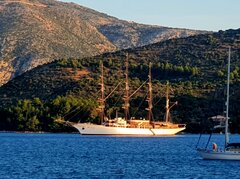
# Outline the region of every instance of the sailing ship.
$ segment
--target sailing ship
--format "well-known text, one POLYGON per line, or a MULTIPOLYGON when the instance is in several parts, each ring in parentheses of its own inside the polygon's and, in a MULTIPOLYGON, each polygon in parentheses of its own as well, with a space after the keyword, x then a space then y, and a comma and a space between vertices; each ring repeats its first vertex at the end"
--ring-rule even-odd
POLYGON ((165 122, 157 122, 153 121, 153 117, 152 110, 153 107, 152 102, 152 91, 151 68, 151 63, 149 66, 148 84, 149 92, 147 100, 148 102, 148 109, 147 107, 148 115, 148 120, 144 120, 140 119, 130 118, 129 111, 130 106, 129 102, 131 95, 129 95, 129 91, 128 68, 128 55, 126 59, 125 80, 125 85, 124 106, 123 105, 124 113, 124 118, 115 116, 117 117, 114 119, 107 119, 104 113, 105 107, 105 103, 106 99, 104 93, 104 81, 103 64, 101 64, 101 97, 99 100, 99 104, 100 104, 98 108, 100 116, 101 121, 101 125, 89 123, 71 123, 71 125, 77 129, 83 135, 134 135, 145 136, 164 135, 162 136, 169 135, 174 135, 179 132, 185 130, 185 124, 173 124, 170 120, 170 110, 176 103, 170 107, 169 106, 168 91, 166 97, 166 107, 165 122))
MULTIPOLYGON (((218 149, 217 144, 215 143, 213 143, 213 147, 212 149, 208 149, 207 146, 204 148, 197 148, 197 150, 200 155, 203 159, 220 160, 240 160, 240 143, 230 143, 229 140, 228 126, 229 116, 229 93, 230 75, 230 65, 231 51, 229 47, 228 58, 228 64, 227 83, 227 89, 226 108, 226 115, 224 121, 225 119, 225 144, 223 149, 218 149)), ((207 141, 210 141, 210 137, 209 140, 207 141)))

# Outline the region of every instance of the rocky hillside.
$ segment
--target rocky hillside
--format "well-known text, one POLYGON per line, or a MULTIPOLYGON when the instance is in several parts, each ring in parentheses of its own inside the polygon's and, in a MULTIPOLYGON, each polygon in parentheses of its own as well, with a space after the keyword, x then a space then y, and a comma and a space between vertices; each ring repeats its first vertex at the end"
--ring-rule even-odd
POLYGON ((7 80, 37 66, 51 61, 55 59, 74 57, 81 57, 95 55, 109 51, 113 51, 117 48, 113 44, 92 25, 84 21, 75 14, 75 10, 68 7, 64 4, 53 1, 29 1, 25 0, 15 1, 5 0, 0 2, 0 18, 1 22, 0 31, 0 48, 1 72, 0 74, 2 83, 7 80))
POLYGON ((53 0, 1 0, 0 5, 0 85, 21 74, 26 71, 43 64, 48 63, 56 59, 69 58, 71 57, 78 58, 97 55, 106 52, 110 52, 119 49, 140 46, 167 39, 192 35, 206 32, 181 29, 176 29, 154 26, 142 25, 131 22, 123 21, 99 12, 71 3, 65 3, 53 0))
POLYGON ((194 35, 199 34, 207 33, 207 31, 194 30, 186 29, 172 28, 160 26, 139 24, 132 21, 127 21, 121 20, 103 13, 100 13, 91 9, 71 3, 69 7, 76 9, 78 9, 79 16, 88 21, 92 25, 94 26, 116 46, 120 49, 132 48, 146 45, 174 38, 185 37, 194 35))

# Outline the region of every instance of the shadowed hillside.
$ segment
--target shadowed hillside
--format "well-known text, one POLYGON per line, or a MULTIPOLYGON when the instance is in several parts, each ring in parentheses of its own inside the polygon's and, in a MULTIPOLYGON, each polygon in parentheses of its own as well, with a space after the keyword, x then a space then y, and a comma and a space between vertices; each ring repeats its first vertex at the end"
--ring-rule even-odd
MULTIPOLYGON (((190 125, 189 131, 194 130, 190 127, 199 126, 200 123, 208 124, 207 117, 223 113, 225 96, 226 76, 226 68, 228 47, 231 46, 231 95, 230 99, 231 127, 235 132, 240 129, 239 125, 240 115, 239 105, 240 94, 239 90, 240 84, 240 29, 234 30, 222 31, 212 34, 200 35, 192 37, 170 40, 138 48, 119 51, 88 58, 78 59, 64 59, 47 64, 34 69, 14 79, 0 88, 0 101, 1 107, 6 109, 12 106, 23 104, 18 100, 34 100, 38 97, 45 105, 50 105, 47 109, 52 110, 56 110, 55 104, 61 112, 52 114, 54 119, 63 117, 66 120, 80 121, 96 120, 96 111, 97 99, 100 93, 99 80, 100 72, 99 67, 100 60, 104 63, 106 94, 109 94, 118 83, 122 81, 122 83, 116 92, 107 100, 106 109, 106 115, 113 116, 118 109, 120 116, 122 112, 122 97, 124 90, 124 62, 128 53, 129 59, 130 93, 133 93, 147 78, 149 61, 153 63, 152 73, 153 77, 154 109, 153 109, 156 119, 162 119, 164 114, 166 80, 170 81, 171 95, 171 101, 179 101, 179 105, 172 112, 173 119, 190 125), (70 116, 66 115, 72 112, 75 114, 70 116), (75 100, 81 100, 78 102, 72 102, 75 100), (81 115, 85 116, 83 119, 81 115)), ((145 100, 147 92, 147 84, 131 99, 131 114, 137 117, 146 115, 145 109, 147 104, 145 100)))

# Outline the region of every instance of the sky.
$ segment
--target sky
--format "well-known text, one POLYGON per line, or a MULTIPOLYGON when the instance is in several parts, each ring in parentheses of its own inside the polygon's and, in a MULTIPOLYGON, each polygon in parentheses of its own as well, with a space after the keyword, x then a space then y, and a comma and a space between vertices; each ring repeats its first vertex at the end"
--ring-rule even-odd
POLYGON ((81 5, 107 14, 118 18, 124 20, 133 21, 138 23, 156 25, 178 28, 183 28, 199 30, 205 30, 214 31, 240 28, 240 0, 59 0, 65 2, 73 2, 81 5))

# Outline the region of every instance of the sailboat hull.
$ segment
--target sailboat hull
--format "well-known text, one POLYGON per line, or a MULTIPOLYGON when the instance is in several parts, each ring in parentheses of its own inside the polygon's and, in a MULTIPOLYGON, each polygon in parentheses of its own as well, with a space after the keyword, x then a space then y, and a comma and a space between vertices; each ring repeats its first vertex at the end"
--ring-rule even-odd
POLYGON ((209 160, 240 160, 240 154, 239 152, 227 151, 215 151, 202 149, 198 149, 198 152, 200 156, 204 159, 209 160))
POLYGON ((184 130, 186 128, 184 127, 180 127, 178 128, 164 128, 154 129, 150 129, 154 135, 174 135, 184 130))
POLYGON ((76 128, 82 135, 136 135, 143 136, 166 135, 174 135, 179 132, 185 129, 185 127, 181 128, 171 129, 165 129, 167 128, 162 129, 158 129, 140 128, 136 128, 118 127, 111 127, 102 125, 98 125, 85 123, 78 123, 76 124, 72 124, 72 126, 76 128))

